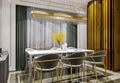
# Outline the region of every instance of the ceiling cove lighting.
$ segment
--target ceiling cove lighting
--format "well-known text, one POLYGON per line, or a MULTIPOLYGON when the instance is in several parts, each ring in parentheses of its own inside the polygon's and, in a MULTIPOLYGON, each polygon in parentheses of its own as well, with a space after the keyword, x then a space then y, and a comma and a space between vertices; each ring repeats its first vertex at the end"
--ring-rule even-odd
POLYGON ((50 12, 38 10, 31 10, 30 14, 31 14, 32 17, 42 18, 47 19, 54 19, 66 21, 77 22, 86 22, 87 21, 87 17, 86 16, 72 15, 74 14, 64 13, 54 12, 50 12))

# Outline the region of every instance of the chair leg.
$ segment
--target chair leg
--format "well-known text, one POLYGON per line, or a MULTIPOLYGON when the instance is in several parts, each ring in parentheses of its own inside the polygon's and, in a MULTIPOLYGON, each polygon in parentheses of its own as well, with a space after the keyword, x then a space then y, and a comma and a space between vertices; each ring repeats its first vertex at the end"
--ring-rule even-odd
POLYGON ((83 75, 84 79, 85 77, 85 81, 86 83, 86 78, 87 78, 85 74, 85 62, 83 60, 83 70, 82 68, 83 75))
POLYGON ((105 74, 106 80, 108 80, 107 71, 105 63, 104 65, 103 65, 105 70, 105 74))
POLYGON ((77 72, 77 76, 79 79, 79 68, 78 66, 77 72))
POLYGON ((60 81, 62 81, 62 77, 63 71, 63 63, 62 66, 60 74, 60 81))
POLYGON ((56 70, 57 82, 59 82, 59 77, 57 76, 59 76, 58 72, 58 68, 56 68, 56 70))
POLYGON ((71 69, 71 83, 72 81, 72 65, 70 69, 71 69))
POLYGON ((98 82, 97 74, 96 65, 93 65, 95 74, 96 74, 96 81, 98 82))
POLYGON ((42 83, 42 70, 40 70, 40 83, 42 83))
POLYGON ((51 72, 52 76, 52 83, 54 80, 54 71, 51 72))
POLYGON ((35 82, 36 70, 34 66, 34 68, 34 83, 35 83, 35 82))
POLYGON ((84 80, 85 75, 84 70, 84 65, 82 65, 81 72, 82 83, 84 80))

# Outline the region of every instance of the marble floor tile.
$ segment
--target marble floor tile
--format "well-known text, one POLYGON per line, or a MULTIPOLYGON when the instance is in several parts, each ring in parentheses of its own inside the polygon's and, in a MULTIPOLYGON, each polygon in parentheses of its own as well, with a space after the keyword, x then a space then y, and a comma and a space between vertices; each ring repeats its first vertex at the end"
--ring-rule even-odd
MULTIPOLYGON (((97 68, 98 81, 97 79, 96 81, 95 75, 91 73, 94 73, 90 71, 85 73, 85 74, 87 78, 87 80, 85 81, 81 80, 81 78, 76 77, 76 75, 74 72, 73 77, 72 83, 120 83, 120 72, 116 72, 108 71, 107 69, 108 76, 108 80, 106 80, 106 78, 104 74, 104 72, 105 74, 104 69, 100 68, 97 68)), ((29 83, 28 80, 29 80, 28 73, 27 73, 23 71, 17 71, 13 72, 10 72, 9 76, 8 83, 29 83)), ((68 73, 67 75, 63 75, 62 79, 63 81, 59 83, 71 83, 70 76, 68 73)), ((43 83, 47 83, 51 82, 51 78, 44 78, 43 81, 43 83)), ((40 80, 38 79, 34 81, 36 82, 34 83, 40 83, 40 80)), ((57 78, 54 78, 55 81, 57 78)), ((53 82, 56 83, 57 83, 57 81, 53 82)))

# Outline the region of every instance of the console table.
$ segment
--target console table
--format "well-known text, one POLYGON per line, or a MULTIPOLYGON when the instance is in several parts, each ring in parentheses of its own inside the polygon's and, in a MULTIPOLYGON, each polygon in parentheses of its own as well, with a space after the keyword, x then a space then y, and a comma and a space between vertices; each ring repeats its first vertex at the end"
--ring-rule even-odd
POLYGON ((9 59, 8 52, 3 52, 0 58, 0 83, 7 83, 9 72, 9 59))

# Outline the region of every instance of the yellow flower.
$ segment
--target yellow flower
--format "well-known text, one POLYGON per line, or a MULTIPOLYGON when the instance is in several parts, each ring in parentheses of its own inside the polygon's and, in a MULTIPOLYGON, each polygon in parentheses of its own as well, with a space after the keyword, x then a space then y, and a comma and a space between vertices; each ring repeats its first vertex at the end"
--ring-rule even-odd
POLYGON ((64 32, 60 32, 58 33, 53 33, 52 36, 53 40, 57 42, 59 44, 65 40, 65 33, 64 32))

